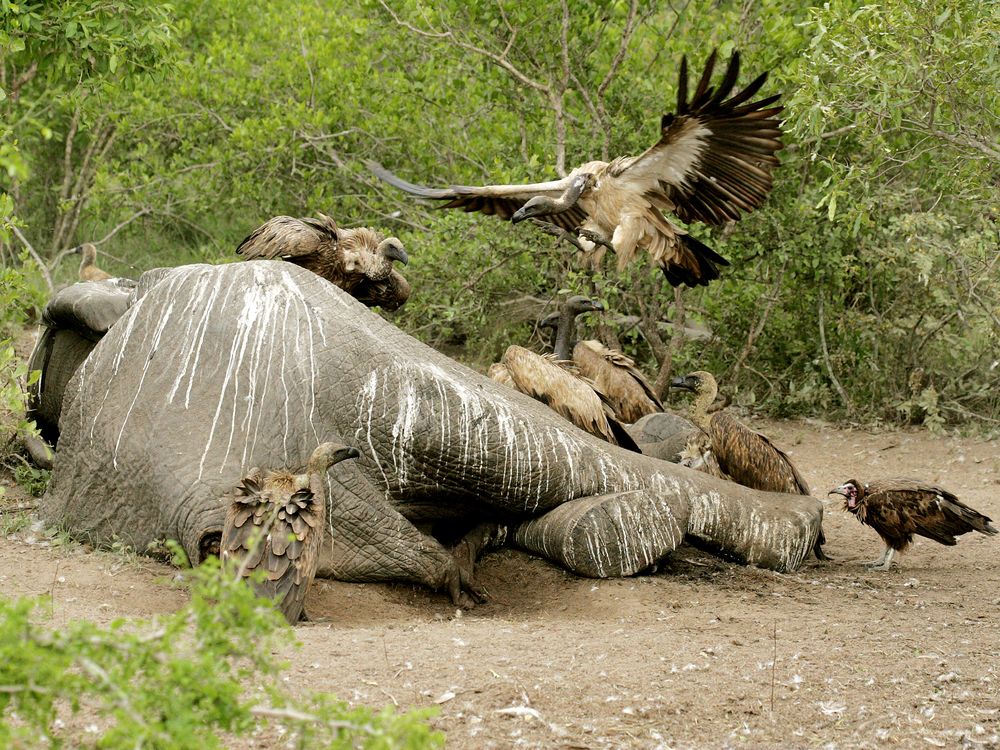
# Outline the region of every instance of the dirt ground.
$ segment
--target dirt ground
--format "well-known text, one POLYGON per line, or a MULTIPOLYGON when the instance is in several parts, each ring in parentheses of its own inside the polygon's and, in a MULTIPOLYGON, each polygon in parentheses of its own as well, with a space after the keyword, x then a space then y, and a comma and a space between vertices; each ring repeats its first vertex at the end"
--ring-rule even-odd
MULTIPOLYGON (((727 564, 684 545, 656 575, 624 580, 582 580, 515 550, 487 555, 478 571, 493 600, 469 612, 457 612, 442 595, 404 585, 355 585, 319 580, 306 604, 315 621, 295 629, 303 648, 290 653, 288 679, 302 688, 331 691, 353 703, 410 707, 438 704, 441 713, 433 723, 447 734, 449 748, 599 748, 806 747, 1000 747, 1000 539, 968 534, 953 549, 920 539, 889 573, 867 572, 861 563, 882 553, 879 538, 831 502, 824 521, 832 563, 809 562, 796 574, 780 574, 727 564)), ((817 495, 847 479, 910 475, 941 483, 978 510, 1000 520, 1000 444, 996 441, 937 437, 924 432, 868 433, 807 421, 758 425, 791 453, 817 495)), ((148 617, 180 607, 184 596, 161 581, 169 569, 152 561, 84 551, 76 545, 55 546, 24 529, 0 541, 0 594, 9 595, 53 594, 55 625, 76 618, 148 617)))

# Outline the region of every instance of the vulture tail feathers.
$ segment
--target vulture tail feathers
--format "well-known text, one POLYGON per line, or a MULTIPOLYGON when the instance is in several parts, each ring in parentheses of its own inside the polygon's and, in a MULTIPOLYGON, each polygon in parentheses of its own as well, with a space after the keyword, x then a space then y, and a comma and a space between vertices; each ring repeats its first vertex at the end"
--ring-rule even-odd
POLYGON ((632 437, 620 422, 612 417, 608 417, 608 423, 618 445, 623 448, 641 454, 641 450, 632 437))
POLYGON ((730 262, 700 241, 689 234, 679 236, 681 241, 696 260, 698 268, 696 273, 675 263, 660 267, 666 279, 671 286, 678 286, 682 284, 692 287, 700 285, 704 286, 720 276, 719 266, 729 266, 730 262))

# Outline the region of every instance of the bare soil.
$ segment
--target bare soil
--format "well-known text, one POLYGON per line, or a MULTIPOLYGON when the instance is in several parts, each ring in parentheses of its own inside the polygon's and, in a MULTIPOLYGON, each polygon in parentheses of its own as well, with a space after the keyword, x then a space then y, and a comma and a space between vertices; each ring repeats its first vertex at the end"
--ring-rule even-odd
MULTIPOLYGON (((314 621, 295 629, 302 648, 288 651, 288 679, 302 690, 329 690, 352 703, 409 707, 439 705, 435 726, 446 732, 449 748, 576 748, 827 747, 831 748, 1000 747, 1000 539, 968 534, 952 549, 921 539, 887 573, 867 571, 861 563, 881 555, 881 540, 830 501, 825 526, 832 563, 807 562, 800 572, 784 575, 725 563, 685 545, 655 575, 623 580, 581 580, 539 559, 509 549, 485 557, 478 571, 493 600, 469 612, 457 612, 442 595, 405 585, 355 585, 319 580, 306 604, 314 621)), ((924 432, 868 433, 808 421, 758 425, 794 457, 818 497, 845 479, 908 475, 939 482, 986 515, 1000 520, 1000 445, 995 441, 934 436, 924 432)), ((182 606, 184 595, 163 582, 173 571, 151 560, 60 545, 24 529, 0 540, 0 593, 7 596, 53 594, 55 625, 81 617, 107 623, 118 616, 147 618, 182 606)), ((27 502, 12 491, 4 503, 27 502)))

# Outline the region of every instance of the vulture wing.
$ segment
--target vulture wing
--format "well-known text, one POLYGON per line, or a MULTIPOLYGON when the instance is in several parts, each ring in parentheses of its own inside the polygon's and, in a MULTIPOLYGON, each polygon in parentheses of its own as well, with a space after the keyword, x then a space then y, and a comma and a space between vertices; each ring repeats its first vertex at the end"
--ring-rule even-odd
MULTIPOLYGON (((365 161, 366 165, 373 174, 393 186, 418 197, 435 200, 448 201, 441 208, 459 208, 466 212, 480 212, 507 220, 531 198, 537 196, 560 197, 572 183, 571 177, 549 182, 516 185, 452 186, 445 188, 431 188, 418 185, 403 180, 375 161, 365 161)), ((545 217, 549 221, 566 230, 575 230, 588 218, 586 212, 578 205, 564 212, 545 217)))
POLYGON ((638 447, 614 417, 610 407, 590 382, 568 370, 565 363, 560 363, 551 355, 542 356, 520 346, 509 346, 502 358, 502 364, 506 366, 508 375, 517 390, 545 404, 578 427, 610 443, 638 451, 638 447))
POLYGON ((633 423, 647 414, 663 411, 663 407, 649 383, 635 365, 634 361, 621 352, 612 350, 596 340, 584 340, 574 346, 573 359, 583 375, 594 381, 599 389, 606 395, 617 417, 625 423, 633 423))
POLYGON ((713 450, 721 468, 733 481, 748 487, 764 491, 809 495, 809 487, 786 453, 779 449, 764 435, 747 427, 723 410, 713 415, 710 426, 713 450))
POLYGON ((637 157, 624 158, 612 163, 610 173, 643 191, 655 205, 671 210, 684 222, 699 221, 713 225, 735 220, 762 205, 772 186, 771 170, 779 163, 774 153, 782 148, 780 122, 776 117, 783 107, 773 105, 778 95, 747 103, 765 83, 768 74, 764 72, 738 93, 732 94, 739 72, 739 52, 734 52, 721 82, 714 88, 710 83, 717 54, 712 51, 692 98, 687 97, 687 60, 682 59, 679 77, 677 112, 662 116, 660 141, 637 157))
POLYGON ((247 259, 268 259, 291 258, 314 255, 323 242, 331 243, 337 240, 337 225, 328 217, 321 215, 318 219, 311 218, 301 219, 288 216, 280 216, 270 219, 243 240, 237 248, 236 253, 247 259))

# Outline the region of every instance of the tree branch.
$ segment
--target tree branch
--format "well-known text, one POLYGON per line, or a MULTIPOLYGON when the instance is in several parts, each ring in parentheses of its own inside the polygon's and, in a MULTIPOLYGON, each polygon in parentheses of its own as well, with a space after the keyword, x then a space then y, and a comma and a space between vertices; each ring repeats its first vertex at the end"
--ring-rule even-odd
POLYGON ((46 283, 50 294, 54 291, 54 287, 51 276, 44 262, 21 231, 16 225, 11 225, 11 229, 15 235, 23 244, 32 258, 37 264, 46 283))

